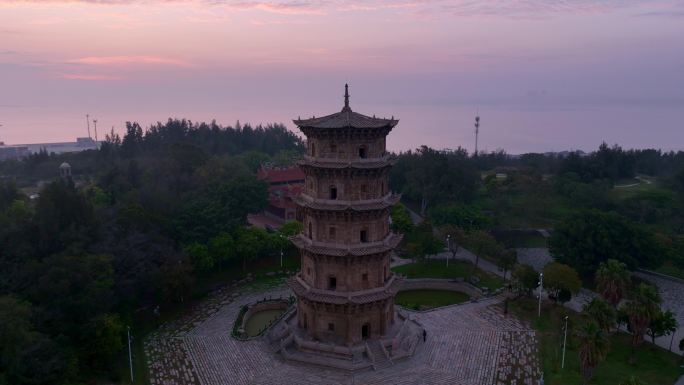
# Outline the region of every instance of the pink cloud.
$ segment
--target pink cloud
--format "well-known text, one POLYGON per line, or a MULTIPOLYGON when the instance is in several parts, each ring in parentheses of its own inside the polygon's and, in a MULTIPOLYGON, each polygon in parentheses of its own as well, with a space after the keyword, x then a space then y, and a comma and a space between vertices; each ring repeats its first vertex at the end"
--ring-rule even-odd
POLYGON ((182 67, 191 67, 192 65, 184 60, 154 56, 124 56, 93 56, 77 58, 69 61, 72 64, 80 64, 100 66, 110 66, 136 64, 149 65, 164 65, 182 67))
POLYGON ((60 74, 59 78, 70 80, 96 81, 103 81, 120 80, 124 78, 118 76, 102 75, 77 74, 60 74))
POLYGON ((246 1, 248 2, 228 3, 224 4, 230 8, 245 10, 251 10, 251 9, 264 11, 274 13, 293 15, 322 15, 327 13, 320 7, 313 2, 302 1, 298 2, 268 1, 246 1))

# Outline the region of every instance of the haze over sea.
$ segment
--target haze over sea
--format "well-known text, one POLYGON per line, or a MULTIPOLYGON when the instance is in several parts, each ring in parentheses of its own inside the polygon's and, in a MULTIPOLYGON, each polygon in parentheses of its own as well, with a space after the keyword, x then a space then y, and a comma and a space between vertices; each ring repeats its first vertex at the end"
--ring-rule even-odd
POLYGON ((137 121, 144 126, 173 117, 226 124, 283 122, 293 130, 292 118, 333 113, 342 107, 343 83, 350 82, 351 108, 358 112, 402 119, 388 142, 390 150, 406 150, 424 144, 437 148, 465 147, 472 151, 474 145, 473 120, 477 109, 482 117, 480 149, 503 149, 510 153, 595 149, 603 141, 629 148, 684 149, 684 4, 680 1, 498 1, 476 2, 456 0, 406 1, 223 1, 186 0, 166 1, 43 1, 0 0, 0 129, 0 140, 9 143, 68 141, 86 134, 85 114, 98 119, 100 138, 113 127, 122 134, 127 121, 137 121))

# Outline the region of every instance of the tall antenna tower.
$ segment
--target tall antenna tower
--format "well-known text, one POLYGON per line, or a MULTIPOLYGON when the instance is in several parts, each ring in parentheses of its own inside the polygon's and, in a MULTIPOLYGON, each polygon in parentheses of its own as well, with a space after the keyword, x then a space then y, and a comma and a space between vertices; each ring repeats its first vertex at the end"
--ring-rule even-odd
POLYGON ((95 135, 95 139, 96 143, 98 141, 97 126, 97 119, 93 119, 95 135))
POLYGON ((476 112, 475 122, 474 127, 475 125, 475 150, 474 155, 477 156, 478 152, 478 143, 479 131, 480 121, 479 112, 480 111, 476 112))
POLYGON ((87 127, 88 133, 88 138, 91 138, 90 130, 90 126, 89 122, 90 124, 89 114, 86 114, 87 127))

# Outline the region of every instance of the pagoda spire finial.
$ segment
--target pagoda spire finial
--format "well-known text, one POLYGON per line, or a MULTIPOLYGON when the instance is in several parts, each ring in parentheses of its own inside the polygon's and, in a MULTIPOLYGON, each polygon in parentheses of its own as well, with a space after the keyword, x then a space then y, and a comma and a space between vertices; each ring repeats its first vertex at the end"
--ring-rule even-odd
POLYGON ((345 93, 344 98, 345 101, 344 110, 350 110, 349 101, 349 95, 348 88, 348 84, 345 84, 345 93))

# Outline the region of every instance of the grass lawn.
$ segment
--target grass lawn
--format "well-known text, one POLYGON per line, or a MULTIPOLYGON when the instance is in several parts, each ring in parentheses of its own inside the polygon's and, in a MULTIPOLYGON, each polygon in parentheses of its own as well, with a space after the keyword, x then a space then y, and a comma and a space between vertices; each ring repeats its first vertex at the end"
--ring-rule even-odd
MULTIPOLYGON (((465 278, 469 277, 474 267, 472 263, 463 261, 450 261, 448 269, 445 261, 427 261, 398 266, 392 269, 394 272, 405 275, 409 278, 437 278, 446 279, 465 278)), ((476 269, 475 274, 480 280, 478 284, 479 287, 485 287, 491 290, 495 290, 502 287, 504 282, 502 278, 479 269, 476 269)))
POLYGON ((612 191, 613 198, 619 199, 625 199, 633 197, 644 194, 654 193, 656 192, 667 193, 671 190, 661 188, 658 186, 658 182, 652 178, 648 178, 651 183, 648 183, 642 180, 639 184, 635 186, 625 187, 614 187, 612 191))
POLYGON ((465 302, 470 299, 470 295, 457 291, 425 289, 419 289, 417 290, 412 290, 400 291, 395 298, 395 303, 404 307, 416 310, 423 310, 465 302))
MULTIPOLYGON (((547 304, 542 307, 542 317, 537 319, 537 302, 532 299, 524 299, 510 302, 509 310, 521 318, 528 320, 538 333, 540 360, 544 371, 545 385, 578 385, 583 383, 579 370, 578 347, 572 335, 574 327, 581 322, 581 316, 577 313, 559 306, 547 304), (560 369, 563 337, 563 317, 569 315, 568 339, 564 369, 560 369)), ((682 361, 681 357, 649 343, 645 343, 636 350, 636 364, 632 365, 628 362, 631 350, 631 337, 624 333, 610 335, 610 350, 606 359, 598 366, 595 376, 589 384, 596 385, 619 385, 631 376, 635 376, 647 385, 671 385, 684 373, 684 369, 680 368, 682 361)))

